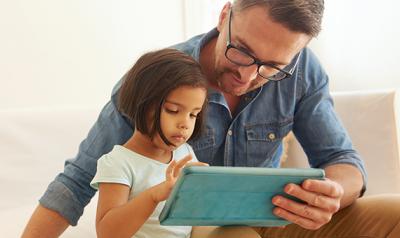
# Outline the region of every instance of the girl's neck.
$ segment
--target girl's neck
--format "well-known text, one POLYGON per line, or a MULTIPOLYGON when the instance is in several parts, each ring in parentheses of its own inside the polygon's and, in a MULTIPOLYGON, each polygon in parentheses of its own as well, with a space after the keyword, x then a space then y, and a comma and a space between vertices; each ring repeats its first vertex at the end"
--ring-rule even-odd
POLYGON ((123 146, 128 149, 133 151, 139 154, 162 163, 168 163, 171 161, 172 157, 172 151, 170 150, 163 149, 155 145, 151 139, 147 136, 137 131, 135 131, 133 135, 123 146))

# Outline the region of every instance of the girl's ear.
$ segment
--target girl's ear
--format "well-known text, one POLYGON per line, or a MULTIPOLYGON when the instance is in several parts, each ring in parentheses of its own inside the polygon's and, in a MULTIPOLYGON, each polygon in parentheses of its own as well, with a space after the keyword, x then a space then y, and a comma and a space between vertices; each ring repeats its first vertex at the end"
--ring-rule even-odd
POLYGON ((218 31, 221 32, 221 30, 225 25, 226 27, 226 21, 229 16, 229 11, 231 7, 231 3, 229 2, 227 2, 222 9, 220 14, 218 23, 217 28, 218 31))

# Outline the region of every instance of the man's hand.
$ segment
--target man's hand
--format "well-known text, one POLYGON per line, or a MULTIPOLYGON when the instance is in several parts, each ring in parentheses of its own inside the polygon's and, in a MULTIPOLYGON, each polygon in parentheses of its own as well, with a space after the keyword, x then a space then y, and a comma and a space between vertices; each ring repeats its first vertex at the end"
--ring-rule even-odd
POLYGON ((333 214, 337 212, 341 205, 341 200, 344 194, 344 189, 340 184, 327 178, 324 180, 307 180, 303 182, 301 186, 294 184, 289 184, 285 186, 284 191, 291 196, 296 197, 305 202, 306 203, 300 203, 284 197, 282 196, 276 196, 272 199, 272 203, 277 206, 273 211, 275 215, 294 223, 306 229, 314 230, 318 229, 331 220, 333 214))

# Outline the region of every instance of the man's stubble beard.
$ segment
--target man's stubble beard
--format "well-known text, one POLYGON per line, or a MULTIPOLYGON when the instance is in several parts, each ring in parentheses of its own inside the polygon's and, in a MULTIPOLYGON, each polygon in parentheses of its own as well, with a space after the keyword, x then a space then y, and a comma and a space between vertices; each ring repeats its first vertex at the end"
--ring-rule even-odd
POLYGON ((227 79, 226 78, 224 83, 224 80, 223 75, 232 73, 236 75, 236 76, 239 74, 235 74, 232 70, 228 69, 224 69, 226 70, 215 70, 216 73, 214 78, 214 82, 211 83, 216 86, 221 91, 224 93, 236 96, 241 96, 262 86, 268 82, 268 80, 260 77, 261 76, 257 76, 257 78, 251 81, 250 85, 248 87, 244 88, 239 88, 236 92, 234 87, 230 85, 227 79), (232 87, 225 87, 227 86, 223 83, 227 84, 232 87))
POLYGON ((215 84, 221 92, 232 95, 236 96, 240 96, 244 93, 239 92, 235 92, 234 89, 235 89, 229 81, 229 80, 223 77, 225 73, 226 74, 229 74, 233 71, 229 70, 222 70, 224 71, 219 70, 221 71, 216 71, 215 80, 215 84))

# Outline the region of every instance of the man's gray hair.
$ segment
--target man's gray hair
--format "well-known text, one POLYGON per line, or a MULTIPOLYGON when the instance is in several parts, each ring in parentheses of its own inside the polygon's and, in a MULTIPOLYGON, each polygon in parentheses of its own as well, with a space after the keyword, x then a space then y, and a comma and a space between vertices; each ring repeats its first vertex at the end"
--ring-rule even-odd
POLYGON ((254 6, 262 6, 267 10, 267 14, 271 17, 272 20, 283 25, 292 31, 304 33, 312 37, 317 36, 321 29, 321 25, 324 8, 324 0, 234 0, 233 5, 233 11, 241 11, 254 6))

